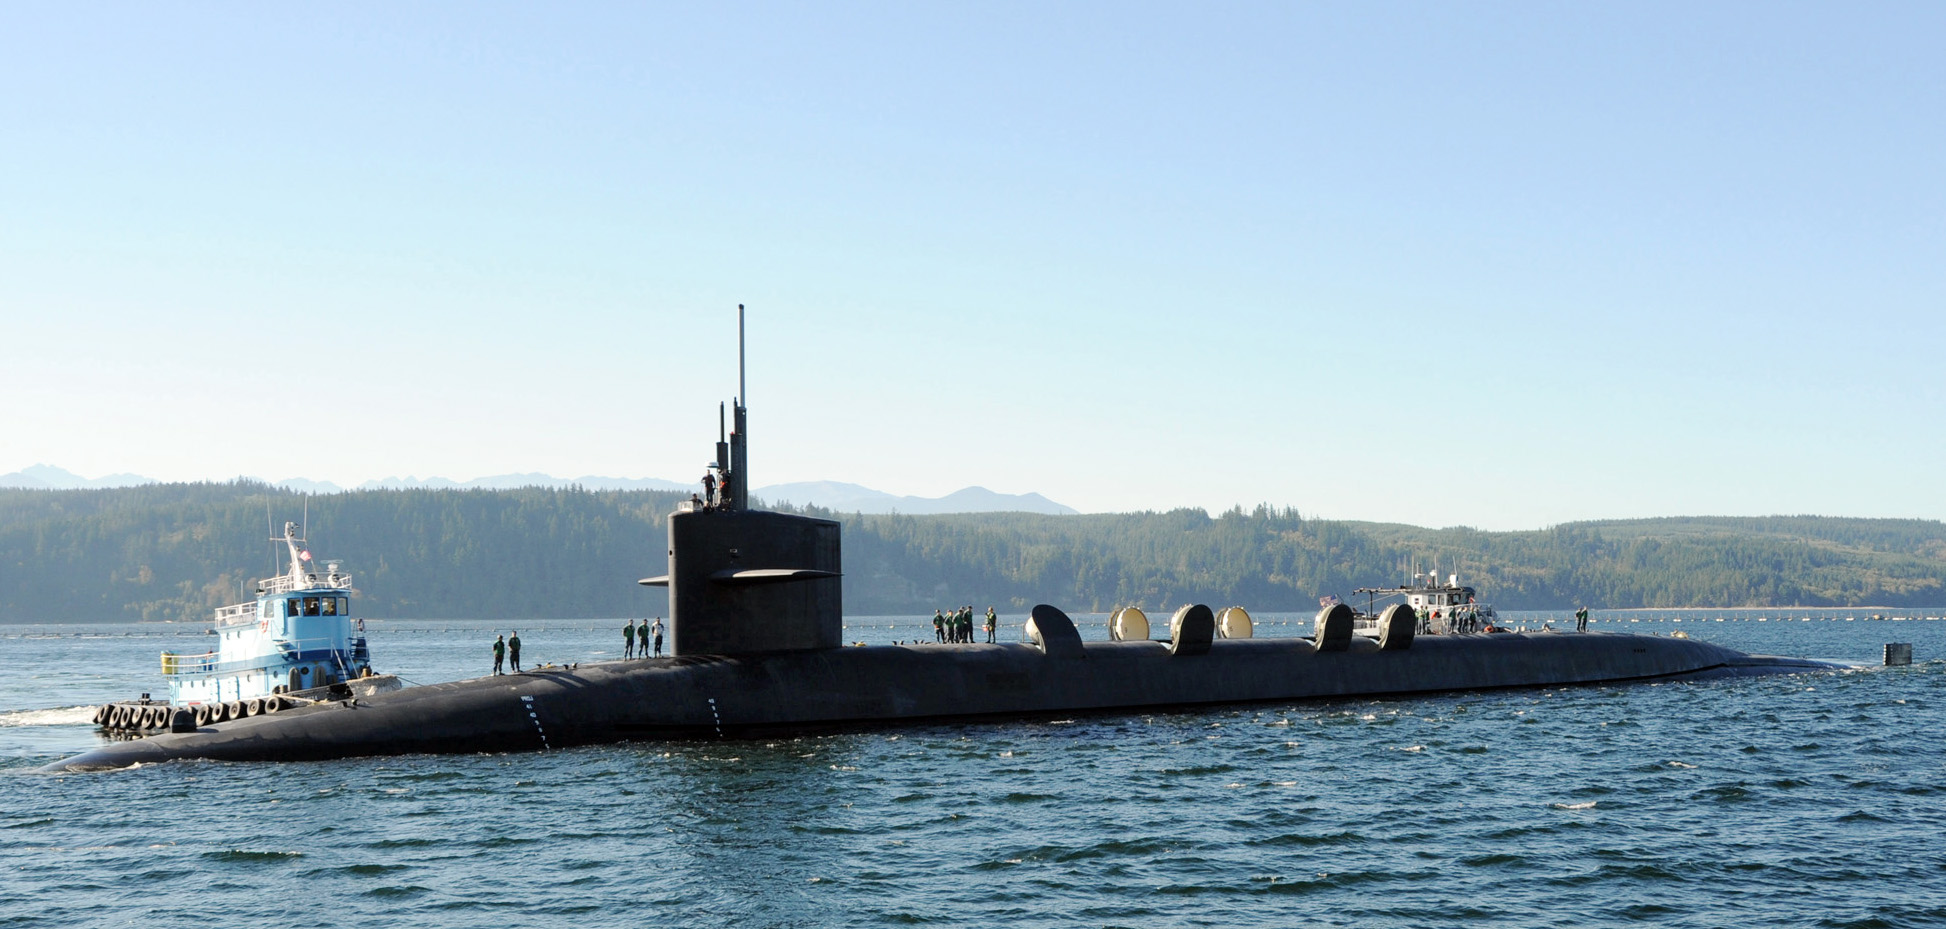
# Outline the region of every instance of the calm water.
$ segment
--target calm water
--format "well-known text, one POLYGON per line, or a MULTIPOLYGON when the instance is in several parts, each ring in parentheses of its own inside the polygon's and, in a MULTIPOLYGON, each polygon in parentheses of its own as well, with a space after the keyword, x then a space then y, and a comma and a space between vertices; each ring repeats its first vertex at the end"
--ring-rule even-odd
MULTIPOLYGON (((182 763, 85 776, 38 776, 31 768, 96 744, 82 706, 160 688, 155 653, 202 646, 196 626, 0 627, 0 927, 49 926, 637 926, 1451 926, 1946 926, 1946 620, 1880 620, 1829 610, 1810 622, 1753 613, 1666 612, 1596 620, 1595 630, 1687 634, 1747 650, 1876 664, 1884 642, 1914 642, 1915 666, 1736 681, 1269 704, 1193 713, 1141 713, 984 725, 932 725, 761 742, 643 743, 531 754, 409 757, 298 764, 182 763)), ((505 622, 372 623, 376 662, 417 682, 451 680, 487 670, 485 644, 505 622)), ((530 659, 599 660, 619 650, 618 622, 551 622, 521 626, 530 659)), ((857 620, 847 638, 879 643, 931 634, 909 618, 857 620)), ((1263 634, 1302 632, 1303 618, 1267 616, 1263 634)), ((1564 615, 1513 614, 1514 622, 1562 621, 1564 615)), ((1094 639, 1102 617, 1076 617, 1094 639)))

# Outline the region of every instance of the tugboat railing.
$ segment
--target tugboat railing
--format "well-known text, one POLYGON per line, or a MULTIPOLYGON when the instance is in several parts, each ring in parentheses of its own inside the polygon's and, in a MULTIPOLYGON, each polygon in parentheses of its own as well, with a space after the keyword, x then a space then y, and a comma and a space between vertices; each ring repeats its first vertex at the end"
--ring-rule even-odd
MULTIPOLYGON (((265 579, 259 583, 260 596, 271 596, 310 590, 352 590, 352 579, 350 575, 339 573, 328 573, 323 575, 309 574, 297 577, 286 575, 265 579)), ((239 625, 258 620, 260 608, 258 600, 219 608, 215 611, 214 622, 217 626, 239 625)))
POLYGON ((264 595, 279 594, 311 589, 351 589, 352 579, 349 574, 327 572, 323 574, 312 573, 297 575, 286 574, 264 579, 259 585, 264 595))
POLYGON ((279 650, 274 653, 220 662, 216 660, 219 653, 214 651, 196 655, 177 654, 165 651, 161 653, 161 671, 166 676, 217 673, 264 668, 282 664, 301 664, 313 661, 328 661, 348 673, 350 663, 356 661, 364 641, 362 636, 355 636, 342 648, 338 647, 336 638, 318 638, 302 640, 278 640, 279 650), (321 647, 306 649, 305 645, 316 645, 321 647))
POLYGON ((254 602, 220 608, 216 611, 214 623, 219 626, 233 625, 255 620, 258 616, 258 605, 254 602))

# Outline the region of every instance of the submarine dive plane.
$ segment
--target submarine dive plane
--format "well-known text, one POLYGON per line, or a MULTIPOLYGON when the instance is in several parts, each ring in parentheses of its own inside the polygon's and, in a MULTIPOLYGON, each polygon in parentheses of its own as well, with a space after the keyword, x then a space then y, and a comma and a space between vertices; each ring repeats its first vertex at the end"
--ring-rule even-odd
POLYGON ((521 751, 636 739, 725 737, 945 719, 1184 707, 1261 701, 1620 682, 1661 681, 1837 669, 1824 662, 1746 654, 1695 640, 1607 633, 1518 633, 1417 636, 1418 616, 1410 604, 1392 604, 1378 619, 1376 636, 1353 635, 1354 609, 1340 602, 1321 610, 1309 638, 1221 637, 1208 606, 1187 606, 1171 621, 1169 640, 1083 642, 1070 618, 1050 604, 1033 607, 1024 644, 845 646, 842 641, 840 526, 833 520, 749 509, 748 437, 742 359, 742 309, 739 305, 739 393, 727 437, 719 424, 715 469, 721 476, 709 499, 692 498, 667 517, 667 573, 639 583, 669 588, 672 656, 536 669, 313 704, 266 715, 172 727, 172 731, 107 745, 44 767, 49 772, 108 769, 180 759, 283 761, 395 754, 521 751))

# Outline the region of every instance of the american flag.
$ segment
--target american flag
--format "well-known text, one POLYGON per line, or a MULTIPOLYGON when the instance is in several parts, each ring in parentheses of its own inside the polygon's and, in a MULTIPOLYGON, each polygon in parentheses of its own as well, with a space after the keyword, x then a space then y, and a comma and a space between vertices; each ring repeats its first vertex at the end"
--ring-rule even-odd
POLYGON ((1337 605, 1342 602, 1338 596, 1334 595, 1327 595, 1319 598, 1320 608, 1328 608, 1337 605))

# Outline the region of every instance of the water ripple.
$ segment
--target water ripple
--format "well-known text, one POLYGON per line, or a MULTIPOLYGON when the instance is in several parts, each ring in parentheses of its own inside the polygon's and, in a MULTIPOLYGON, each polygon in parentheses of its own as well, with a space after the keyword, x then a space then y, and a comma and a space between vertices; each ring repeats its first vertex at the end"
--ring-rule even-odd
MULTIPOLYGON (((341 922, 459 927, 541 924, 733 926, 1605 925, 1906 927, 1946 925, 1946 814, 1938 800, 1946 790, 1946 662, 1909 669, 1819 677, 1345 700, 981 725, 935 724, 767 741, 639 743, 530 754, 417 757, 274 765, 172 764, 91 777, 27 775, 67 724, 0 726, 21 748, 0 760, 0 928, 124 924, 132 911, 159 925, 285 923, 296 910, 341 922)), ((1841 655, 1839 644, 1784 644, 1761 651, 1841 655)), ((37 705, 0 691, 0 706, 37 705)))

